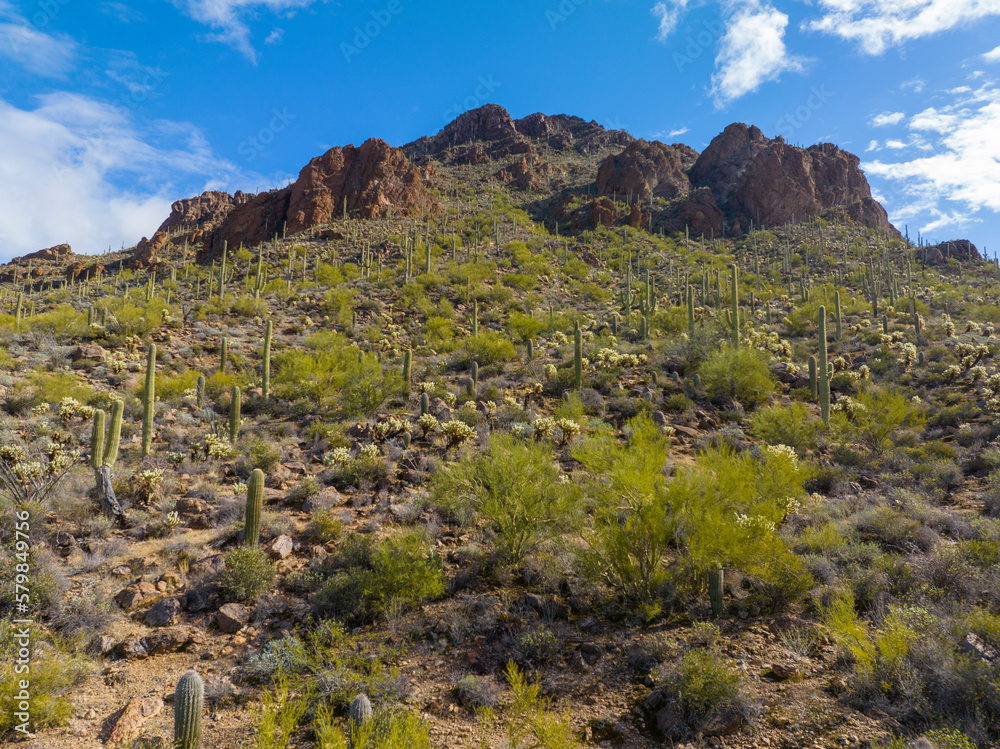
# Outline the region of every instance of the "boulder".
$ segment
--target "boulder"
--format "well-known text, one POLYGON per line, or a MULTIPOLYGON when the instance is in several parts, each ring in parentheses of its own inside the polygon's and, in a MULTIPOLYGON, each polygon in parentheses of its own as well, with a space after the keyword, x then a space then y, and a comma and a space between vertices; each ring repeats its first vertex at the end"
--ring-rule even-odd
POLYGON ((143 621, 147 626, 156 627, 167 627, 175 625, 179 622, 183 609, 182 604, 180 599, 176 597, 170 597, 162 600, 153 605, 146 613, 143 621))
POLYGON ((232 634, 237 632, 241 629, 248 623, 250 616, 250 610, 245 606, 235 603, 229 603, 220 607, 216 615, 216 622, 219 629, 222 633, 232 634))
POLYGON ((146 721, 160 714, 165 706, 161 697, 154 695, 143 698, 136 698, 131 700, 106 721, 102 735, 104 742, 110 745, 121 745, 131 741, 137 737, 146 721))

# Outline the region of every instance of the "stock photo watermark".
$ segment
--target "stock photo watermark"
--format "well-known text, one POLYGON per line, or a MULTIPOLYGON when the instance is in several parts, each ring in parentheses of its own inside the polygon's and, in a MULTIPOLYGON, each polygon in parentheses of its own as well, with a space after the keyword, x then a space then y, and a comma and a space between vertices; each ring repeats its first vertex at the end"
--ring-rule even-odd
POLYGON ((460 103, 454 103, 443 112, 442 120, 447 123, 464 112, 474 109, 488 102, 494 92, 503 84, 494 80, 493 75, 478 76, 478 84, 474 91, 460 103))
POLYGON ((787 113, 775 123, 775 129, 788 140, 794 136, 797 130, 804 126, 812 117, 815 112, 819 111, 834 94, 826 88, 825 83, 819 87, 811 86, 810 95, 804 104, 796 108, 793 112, 787 113))
POLYGON ((30 576, 30 514, 28 510, 19 510, 14 513, 14 556, 15 560, 13 581, 15 610, 18 617, 10 622, 14 627, 14 641, 17 647, 14 662, 14 673, 17 679, 11 705, 14 731, 26 735, 30 733, 32 699, 31 682, 31 655, 32 651, 31 632, 32 620, 24 618, 30 610, 31 603, 30 576))
POLYGON ((562 0, 554 9, 550 9, 545 12, 545 17, 552 30, 556 30, 560 24, 565 23, 577 10, 579 6, 590 2, 590 0, 562 0))
POLYGON ((344 42, 340 43, 340 49, 347 63, 351 63, 354 57, 362 53, 384 30, 390 26, 394 18, 403 12, 404 8, 400 0, 390 0, 384 9, 370 12, 372 20, 354 27, 354 35, 351 42, 344 42))
POLYGON ((296 116, 288 112, 287 107, 280 109, 274 108, 272 112, 272 118, 266 127, 262 128, 255 134, 245 139, 238 147, 238 153, 246 158, 248 162, 252 161, 264 152, 267 146, 274 141, 276 135, 284 131, 292 121, 296 119, 296 116))

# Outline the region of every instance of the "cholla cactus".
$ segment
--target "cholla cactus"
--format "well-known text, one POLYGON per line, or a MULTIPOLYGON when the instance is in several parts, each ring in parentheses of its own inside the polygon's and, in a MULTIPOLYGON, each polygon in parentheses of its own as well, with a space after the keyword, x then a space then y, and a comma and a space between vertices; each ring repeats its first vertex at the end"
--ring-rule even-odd
POLYGON ((556 428, 556 420, 550 417, 538 417, 533 423, 536 440, 541 440, 552 436, 556 428))
POLYGON ((223 460, 232 459, 238 456, 238 451, 235 447, 225 440, 213 434, 210 434, 205 437, 204 447, 206 456, 211 459, 216 459, 223 460))
POLYGON ((402 419, 394 415, 389 415, 384 419, 376 423, 373 429, 373 438, 377 441, 384 441, 393 437, 405 431, 407 425, 402 419))
POLYGON ((955 333, 955 327, 954 323, 949 320, 945 323, 944 327, 945 333, 947 337, 953 337, 955 333))
POLYGON ((563 435, 559 443, 562 445, 568 444, 581 430, 581 425, 571 419, 564 418, 557 420, 556 425, 563 435))
POLYGON ((986 368, 980 365, 978 365, 971 368, 970 373, 973 382, 979 382, 985 379, 987 375, 986 368))
POLYGON ((544 372, 545 376, 547 380, 553 380, 558 376, 558 371, 555 365, 550 363, 550 364, 545 365, 544 372))
POLYGON ((358 460, 376 460, 381 459, 381 453, 377 445, 373 444, 367 444, 360 448, 357 457, 358 460))
POLYGON ((78 417, 89 419, 93 418, 95 408, 82 404, 74 398, 70 397, 65 397, 60 401, 59 410, 59 417, 64 424, 68 424, 73 418, 78 417))
POLYGON ((957 365, 951 365, 945 370, 944 375, 945 379, 949 382, 955 382, 962 374, 962 368, 957 365))
POLYGON ((858 413, 865 410, 865 406, 849 397, 850 396, 842 396, 833 407, 832 411, 844 413, 849 420, 854 420, 858 413))
POLYGON ((162 482, 163 478, 163 470, 158 469, 156 470, 144 470, 133 475, 132 482, 135 495, 142 503, 147 504, 153 500, 157 489, 162 482))
POLYGON ((348 465, 352 459, 351 454, 349 449, 345 447, 340 447, 332 449, 324 458, 322 463, 329 467, 342 467, 348 465))
POLYGON ((439 423, 438 419, 431 414, 428 413, 421 416, 417 419, 417 425, 421 430, 423 439, 426 439, 430 433, 438 429, 439 423))
POLYGON ((911 343, 906 343, 902 345, 900 359, 904 365, 904 366, 908 368, 914 365, 918 359, 918 353, 915 345, 911 343))
POLYGON ((451 449, 473 439, 476 434, 475 430, 467 425, 463 422, 455 420, 451 420, 442 424, 440 428, 441 433, 446 437, 447 441, 446 449, 451 449))

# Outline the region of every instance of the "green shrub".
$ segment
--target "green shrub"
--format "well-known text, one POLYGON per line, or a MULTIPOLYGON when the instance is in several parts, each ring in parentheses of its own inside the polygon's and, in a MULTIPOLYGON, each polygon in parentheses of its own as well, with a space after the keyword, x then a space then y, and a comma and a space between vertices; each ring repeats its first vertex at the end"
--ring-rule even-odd
POLYGON ((692 649, 682 657, 675 684, 680 696, 681 703, 685 710, 695 718, 707 715, 711 711, 735 707, 740 701, 740 678, 738 673, 727 666, 717 654, 709 649, 692 649))
POLYGON ((571 496, 565 486, 560 483, 560 471, 554 460, 553 447, 543 443, 526 443, 508 434, 496 434, 481 454, 467 455, 457 464, 447 467, 436 475, 433 492, 438 505, 467 522, 479 517, 487 518, 496 534, 499 557, 506 562, 516 566, 541 544, 555 535, 564 524, 570 507, 571 496))
POLYGON ((803 403, 794 402, 789 405, 780 404, 761 408, 750 417, 751 428, 758 438, 771 445, 786 445, 793 448, 800 455, 804 455, 807 450, 815 448, 822 428, 822 422, 812 416, 807 407, 803 403))
POLYGON ((330 578, 319 594, 318 599, 323 612, 339 620, 355 625, 372 621, 392 605, 410 606, 443 595, 445 589, 441 561, 430 548, 426 538, 420 531, 414 529, 375 544, 368 538, 352 537, 352 545, 346 549, 350 568, 330 578))
POLYGON ((464 353, 459 356, 458 364, 467 365, 474 361, 483 366, 488 366, 516 359, 516 350, 512 342, 495 331, 485 330, 481 327, 478 336, 468 338, 465 343, 464 353))
POLYGON ((274 583, 275 571, 265 551, 259 547, 238 547, 225 554, 225 568, 220 575, 219 582, 225 595, 235 600, 243 602, 253 602, 274 583))
MULTIPOLYGON (((891 445, 893 435, 904 427, 918 427, 925 422, 924 410, 900 391, 873 386, 857 394, 852 404, 831 414, 831 432, 842 441, 858 443, 867 448, 872 455, 880 455, 891 445)), ((838 405, 845 402, 838 400, 838 405)))
POLYGON ((660 583, 664 554, 673 538, 675 530, 666 489, 667 479, 664 472, 670 443, 648 416, 638 416, 629 421, 626 427, 627 445, 619 445, 614 435, 603 435, 584 440, 573 449, 573 457, 584 465, 590 476, 586 486, 587 495, 594 503, 592 527, 584 531, 584 545, 579 554, 582 569, 587 576, 607 584, 623 599, 646 602, 653 598, 660 583))
POLYGON ((708 394, 715 398, 731 396, 748 408, 753 408, 765 402, 774 390, 775 383, 764 355, 758 351, 744 347, 737 349, 726 347, 709 355, 699 368, 703 387, 708 394))

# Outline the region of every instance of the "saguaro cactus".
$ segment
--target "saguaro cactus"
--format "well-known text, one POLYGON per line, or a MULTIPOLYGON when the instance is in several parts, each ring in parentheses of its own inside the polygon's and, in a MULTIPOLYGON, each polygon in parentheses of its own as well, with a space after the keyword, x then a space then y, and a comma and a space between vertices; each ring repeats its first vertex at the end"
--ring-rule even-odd
POLYGON ((810 386, 812 398, 816 399, 818 394, 817 383, 817 361, 815 356, 810 356, 808 360, 808 367, 810 386))
POLYGON ((574 332, 574 378, 575 388, 578 390, 582 389, 582 335, 578 326, 574 332))
POLYGON ((196 404, 199 409, 204 408, 204 399, 206 383, 205 377, 202 373, 198 378, 196 388, 196 404))
POLYGON ((474 338, 478 336, 478 301, 474 299, 473 306, 472 333, 474 338))
POLYGON ((155 376, 156 346, 152 342, 148 347, 147 360, 147 366, 143 398, 142 450, 142 458, 148 457, 150 451, 153 433, 153 422, 155 399, 155 376))
POLYGON ((241 389, 237 386, 233 388, 230 407, 229 422, 229 431, 230 443, 235 445, 238 440, 241 420, 241 389))
POLYGON ((827 350, 826 319, 826 313, 825 306, 820 306, 818 314, 819 334, 819 355, 817 363, 818 369, 818 385, 822 419, 825 425, 829 425, 830 400, 830 377, 827 350))
POLYGON ((404 393, 408 396, 410 392, 411 378, 412 351, 408 350, 404 352, 403 371, 403 381, 404 393))
POLYGON ((731 313, 732 335, 732 344, 734 349, 738 349, 740 344, 740 323, 738 289, 738 269, 735 263, 730 265, 731 277, 731 313))
POLYGON ((430 401, 428 393, 425 392, 421 394, 420 401, 420 408, 419 417, 429 413, 429 405, 430 401))
POLYGON ((265 333, 262 369, 262 397, 268 400, 270 392, 270 369, 271 347, 273 332, 273 322, 268 320, 265 333))
POLYGON ((261 517, 263 504, 264 475, 262 469, 254 469, 251 475, 247 489, 245 527, 245 543, 247 547, 256 547, 259 541, 261 517))
POLYGON ((717 566, 708 572, 709 595, 713 617, 717 618, 722 615, 723 606, 724 573, 721 566, 717 566))
POLYGON ((228 337, 223 336, 221 340, 220 370, 223 374, 226 372, 228 361, 228 337))
POLYGON ((693 289, 690 283, 687 287, 687 300, 688 326, 689 337, 693 339, 695 332, 694 296, 693 289))
POLYGON ((842 320, 841 305, 840 292, 836 291, 834 296, 835 312, 835 336, 837 341, 842 341, 842 320))
POLYGON ((201 723, 204 695, 204 684, 197 671, 189 670, 181 678, 176 686, 175 696, 174 749, 199 749, 201 734, 201 723))

